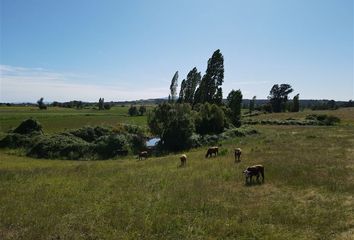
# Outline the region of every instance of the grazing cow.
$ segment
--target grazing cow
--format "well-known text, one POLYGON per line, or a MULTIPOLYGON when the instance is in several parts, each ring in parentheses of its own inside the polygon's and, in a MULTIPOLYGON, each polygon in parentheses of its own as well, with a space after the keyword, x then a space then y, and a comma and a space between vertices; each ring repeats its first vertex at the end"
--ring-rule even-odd
POLYGON ((187 156, 184 154, 183 153, 180 157, 181 164, 180 167, 185 166, 186 166, 187 160, 187 156))
POLYGON ((262 181, 263 183, 265 178, 264 175, 264 166, 262 165, 253 165, 255 166, 250 166, 245 170, 243 172, 246 178, 246 184, 248 183, 252 183, 252 177, 255 176, 256 176, 257 182, 259 182, 259 178, 261 174, 262 176, 262 181))
POLYGON ((240 162, 240 157, 242 152, 240 148, 236 148, 234 151, 235 159, 235 163, 237 159, 238 162, 240 162))
POLYGON ((218 154, 218 147, 209 147, 207 151, 205 158, 206 156, 206 158, 210 156, 211 157, 214 153, 214 156, 217 156, 218 154))
POLYGON ((146 151, 141 151, 139 154, 139 160, 142 160, 142 158, 147 159, 148 157, 148 152, 146 151))

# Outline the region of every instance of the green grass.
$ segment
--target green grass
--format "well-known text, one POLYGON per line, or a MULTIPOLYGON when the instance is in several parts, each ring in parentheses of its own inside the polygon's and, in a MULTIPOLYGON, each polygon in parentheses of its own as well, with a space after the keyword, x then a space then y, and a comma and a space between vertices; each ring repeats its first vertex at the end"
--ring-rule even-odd
MULTIPOLYGON (((0 107, 0 132, 5 132, 12 128, 17 127, 22 121, 31 117, 37 119, 43 126, 46 133, 55 133, 60 132, 66 129, 79 128, 88 125, 107 125, 114 126, 120 123, 126 123, 144 126, 146 126, 146 116, 138 116, 130 117, 128 114, 128 106, 123 107, 114 107, 110 110, 101 111, 93 109, 81 109, 81 110, 66 108, 50 107, 46 110, 40 110, 36 107, 0 107)), ((152 108, 149 106, 148 110, 152 108)))
MULTIPOLYGON (((340 110, 346 121, 340 125, 331 127, 313 126, 255 126, 262 134, 226 141, 220 147, 224 154, 216 158, 204 159, 205 148, 194 149, 187 153, 188 159, 186 168, 178 168, 180 154, 138 161, 132 158, 114 159, 103 161, 87 161, 39 160, 22 156, 20 151, 0 150, 0 239, 354 239, 354 127, 354 117, 352 109, 340 110), (264 164, 266 183, 245 186, 242 171, 251 164, 264 164), (243 151, 241 164, 233 164, 233 147, 241 147, 243 151)), ((288 118, 295 114, 289 113, 288 118)))

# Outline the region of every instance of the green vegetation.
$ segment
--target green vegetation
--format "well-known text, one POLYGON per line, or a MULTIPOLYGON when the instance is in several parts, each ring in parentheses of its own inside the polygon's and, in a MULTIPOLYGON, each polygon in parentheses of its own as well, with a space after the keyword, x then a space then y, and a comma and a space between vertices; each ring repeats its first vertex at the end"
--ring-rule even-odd
MULTIPOLYGON (((354 181, 353 177, 354 157, 353 147, 354 141, 354 109, 339 109, 320 113, 334 115, 342 119, 339 125, 331 126, 285 126, 259 125, 255 126, 260 134, 230 139, 222 142, 219 157, 205 160, 205 147, 192 150, 186 153, 188 157, 186 168, 178 168, 180 154, 148 159, 142 162, 132 158, 115 159, 104 161, 65 161, 27 158, 19 150, 0 150, 0 239, 9 239, 307 239, 351 239, 353 235, 354 181), (246 186, 242 172, 246 167, 255 164, 264 164, 266 179, 265 184, 246 186), (241 163, 234 165, 233 152, 234 147, 242 147, 241 163)), ((314 112, 258 115, 252 118, 286 119, 309 115, 314 112)))
POLYGON ((207 69, 205 74, 201 80, 200 84, 198 88, 195 93, 195 103, 203 103, 207 102, 212 104, 213 103, 220 105, 222 104, 223 95, 221 86, 224 80, 224 57, 219 49, 214 52, 212 56, 208 61, 207 69))
MULTIPOLYGON (((57 133, 65 131, 67 129, 72 129, 79 128, 90 125, 91 126, 116 126, 122 123, 137 125, 145 127, 147 126, 146 120, 146 116, 137 116, 129 117, 128 112, 129 106, 120 107, 112 107, 110 111, 99 111, 96 109, 88 108, 78 109, 72 108, 50 107, 46 110, 42 111, 35 107, 10 107, 2 106, 0 109, 0 135, 5 132, 16 127, 24 120, 32 117, 34 119, 38 120, 41 124, 46 133, 57 133)), ((146 106, 148 112, 153 108, 150 106, 146 106)))
POLYGON ((232 90, 229 94, 227 98, 227 104, 231 111, 230 118, 231 122, 237 127, 241 126, 241 111, 242 97, 243 97, 241 92, 240 90, 234 91, 236 90, 232 90))
POLYGON ((289 84, 279 84, 281 85, 275 84, 272 88, 270 92, 269 98, 273 113, 274 112, 283 112, 286 110, 287 106, 286 104, 288 100, 288 95, 293 92, 293 90, 289 84))
POLYGON ((192 117, 192 112, 191 108, 189 104, 173 104, 165 103, 156 107, 151 113, 148 117, 148 124, 152 133, 160 137, 163 144, 164 149, 172 151, 176 151, 191 148, 191 143, 190 138, 195 130, 194 121, 192 117))
POLYGON ((44 97, 40 98, 37 102, 39 109, 43 110, 47 109, 47 107, 44 103, 44 98, 42 98, 44 97))
POLYGON ((127 155, 129 151, 137 152, 145 147, 145 137, 143 129, 137 126, 121 125, 117 128, 99 127, 86 127, 57 134, 51 135, 44 135, 39 123, 32 119, 28 119, 21 123, 13 132, 9 132, 6 137, 0 140, 0 147, 5 148, 24 148, 28 155, 37 158, 82 160, 105 159, 115 157, 121 155, 127 155))

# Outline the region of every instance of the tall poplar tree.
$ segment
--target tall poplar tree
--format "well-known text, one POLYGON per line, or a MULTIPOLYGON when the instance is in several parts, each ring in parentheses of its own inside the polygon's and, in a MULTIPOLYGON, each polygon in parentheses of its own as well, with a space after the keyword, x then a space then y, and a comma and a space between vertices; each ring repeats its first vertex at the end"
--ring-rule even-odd
MULTIPOLYGON (((201 79, 201 73, 199 72, 198 71, 196 67, 194 67, 188 74, 185 83, 184 100, 189 103, 192 104, 194 103, 195 93, 197 87, 200 83, 201 79)), ((181 88, 182 90, 182 87, 181 88)))
POLYGON ((234 91, 236 90, 232 90, 229 94, 227 98, 227 104, 228 106, 231 110, 231 120, 234 125, 238 127, 241 125, 241 111, 242 97, 243 97, 241 92, 240 90, 234 91))
POLYGON ((280 84, 282 85, 274 84, 270 92, 269 99, 272 106, 272 110, 275 112, 278 112, 285 111, 286 105, 287 100, 288 102, 288 96, 293 90, 291 86, 292 85, 286 84, 280 84))
POLYGON ((299 112, 300 107, 299 106, 299 94, 298 94, 294 96, 293 99, 293 105, 292 112, 299 112))
POLYGON ((178 72, 177 70, 173 77, 171 81, 170 90, 169 100, 172 102, 174 102, 176 100, 177 96, 178 79, 178 72))
POLYGON ((255 96, 250 100, 249 111, 251 113, 254 111, 255 107, 256 96, 255 96))
POLYGON ((224 59, 219 49, 213 53, 212 57, 208 60, 208 64, 206 72, 202 79, 199 87, 196 93, 196 103, 204 103, 206 102, 220 104, 222 103, 222 91, 221 86, 224 80, 224 59))

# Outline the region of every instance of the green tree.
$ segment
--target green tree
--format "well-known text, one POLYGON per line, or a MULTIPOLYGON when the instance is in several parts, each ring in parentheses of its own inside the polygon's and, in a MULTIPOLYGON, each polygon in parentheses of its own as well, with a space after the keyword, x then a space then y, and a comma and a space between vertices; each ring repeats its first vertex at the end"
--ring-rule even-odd
POLYGON ((178 72, 177 70, 173 77, 171 81, 170 90, 169 101, 174 102, 176 100, 177 96, 178 79, 178 72))
POLYGON ((208 64, 206 72, 202 79, 198 89, 196 93, 196 103, 205 103, 205 102, 221 104, 222 102, 222 91, 221 86, 223 82, 224 76, 224 59, 219 49, 213 53, 212 57, 208 60, 208 64))
POLYGON ((99 110, 104 110, 104 98, 99 98, 98 105, 99 110))
POLYGON ((250 114, 251 113, 255 110, 255 106, 256 96, 255 96, 250 100, 249 109, 250 114))
POLYGON ((274 84, 272 88, 268 97, 272 106, 272 110, 275 112, 280 112, 285 111, 286 107, 286 104, 288 100, 288 96, 293 90, 289 84, 282 84, 279 86, 278 84, 274 84))
POLYGON ((299 104, 299 94, 298 94, 294 96, 293 99, 293 103, 292 112, 299 112, 300 107, 299 104))
POLYGON ((197 133, 202 134, 217 134, 222 132, 224 128, 225 124, 225 116, 224 112, 221 107, 220 107, 215 104, 212 104, 206 103, 199 106, 198 105, 199 111, 196 118, 196 129, 197 133))
POLYGON ((46 109, 47 109, 47 107, 45 103, 44 102, 44 98, 42 98, 44 97, 40 98, 37 102, 39 109, 43 110, 46 109))
POLYGON ((168 150, 176 151, 185 149, 191 146, 190 138, 193 133, 195 128, 191 108, 189 104, 177 104, 163 103, 154 109, 148 116, 148 125, 152 133, 158 135, 161 139, 164 148, 168 150))
POLYGON ((142 117, 144 115, 146 111, 146 107, 143 105, 142 104, 139 108, 139 113, 142 117))
POLYGON ((194 67, 188 74, 186 80, 186 84, 185 88, 184 95, 185 102, 192 104, 194 103, 195 93, 197 87, 200 83, 201 79, 201 73, 199 72, 198 71, 196 67, 194 67))
POLYGON ((134 116, 138 115, 138 110, 136 106, 131 105, 129 109, 128 108, 128 112, 130 116, 134 116))
POLYGON ((241 126, 241 112, 242 96, 243 98, 242 94, 240 90, 234 91, 236 90, 232 90, 229 94, 227 98, 227 104, 228 106, 231 110, 231 115, 230 117, 233 124, 238 127, 241 126))
POLYGON ((186 90, 186 81, 185 79, 181 82, 181 86, 179 96, 178 103, 181 103, 185 102, 186 98, 185 100, 186 90))

